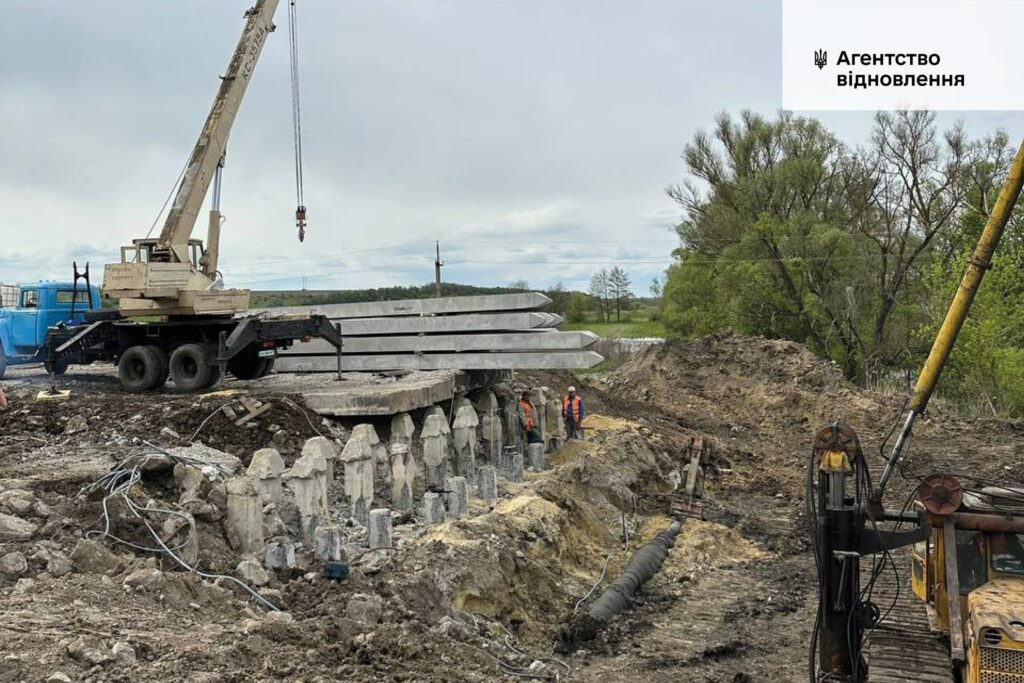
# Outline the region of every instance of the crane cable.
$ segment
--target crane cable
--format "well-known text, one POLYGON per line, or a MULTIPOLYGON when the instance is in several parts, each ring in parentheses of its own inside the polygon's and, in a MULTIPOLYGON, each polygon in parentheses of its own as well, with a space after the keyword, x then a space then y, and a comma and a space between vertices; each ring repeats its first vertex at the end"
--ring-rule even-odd
POLYGON ((306 208, 304 204, 303 189, 303 172, 301 126, 300 88, 299 81, 297 15, 296 0, 289 0, 288 14, 291 76, 293 137, 295 160, 295 171, 297 206, 296 213, 296 225, 298 229, 298 237, 300 242, 304 241, 306 222, 306 208))

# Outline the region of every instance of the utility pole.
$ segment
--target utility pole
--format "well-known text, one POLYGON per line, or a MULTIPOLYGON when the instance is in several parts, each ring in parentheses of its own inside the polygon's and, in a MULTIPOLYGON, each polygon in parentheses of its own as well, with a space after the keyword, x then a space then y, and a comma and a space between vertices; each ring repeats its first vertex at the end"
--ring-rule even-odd
POLYGON ((442 298, 441 269, 444 264, 440 259, 439 241, 435 241, 436 253, 434 265, 435 275, 435 282, 436 298, 442 298))

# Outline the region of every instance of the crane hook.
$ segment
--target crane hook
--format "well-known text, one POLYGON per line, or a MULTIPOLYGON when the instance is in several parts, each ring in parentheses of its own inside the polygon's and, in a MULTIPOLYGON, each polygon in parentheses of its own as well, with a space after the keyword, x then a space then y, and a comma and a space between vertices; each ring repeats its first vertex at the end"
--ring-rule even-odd
POLYGON ((296 225, 298 229, 298 238, 300 242, 304 242, 306 222, 306 207, 302 205, 299 205, 296 210, 296 225))

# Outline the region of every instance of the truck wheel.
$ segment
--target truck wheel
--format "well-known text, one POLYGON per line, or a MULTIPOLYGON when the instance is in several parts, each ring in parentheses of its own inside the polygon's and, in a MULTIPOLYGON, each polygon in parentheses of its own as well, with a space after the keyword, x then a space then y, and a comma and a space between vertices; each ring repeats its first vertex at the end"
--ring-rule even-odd
POLYGON ((61 376, 65 374, 69 366, 69 361, 66 359, 61 359, 52 364, 48 361, 44 362, 44 368, 47 373, 53 372, 57 376, 61 376))
POLYGON ((249 380, 258 378, 262 365, 263 359, 260 359, 255 352, 243 352, 231 359, 228 363, 228 369, 230 373, 240 380, 249 380))
POLYGON ((121 383, 129 392, 140 393, 155 387, 161 368, 159 358, 146 346, 136 345, 125 350, 118 361, 118 370, 121 383))
POLYGON ((160 370, 157 381, 152 388, 158 388, 163 386, 168 381, 170 364, 168 354, 164 349, 156 345, 148 345, 144 348, 150 349, 156 357, 159 363, 160 370))
POLYGON ((205 388, 211 379, 212 367, 208 360, 205 348, 199 344, 186 344, 177 348, 170 357, 170 377, 174 384, 176 392, 187 393, 199 391, 205 388))
POLYGON ((7 365, 7 357, 4 351, 2 344, 0 344, 0 380, 4 377, 7 365))
POLYGON ((208 382, 204 388, 210 388, 216 385, 220 380, 222 376, 222 372, 219 365, 212 365, 211 368, 210 378, 208 382))
POLYGON ((275 363, 276 358, 266 358, 262 359, 261 366, 258 377, 264 377, 268 375, 273 371, 275 363))

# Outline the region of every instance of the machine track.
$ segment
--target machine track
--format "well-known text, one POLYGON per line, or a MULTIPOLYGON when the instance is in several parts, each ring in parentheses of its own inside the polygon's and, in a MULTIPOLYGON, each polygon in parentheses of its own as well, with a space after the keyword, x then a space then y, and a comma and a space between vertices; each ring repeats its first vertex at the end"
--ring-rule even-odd
MULTIPOLYGON (((930 631, 925 605, 910 590, 909 573, 910 569, 904 553, 896 553, 896 562, 899 573, 898 584, 891 565, 887 565, 875 583, 872 598, 883 614, 883 620, 870 636, 865 645, 868 664, 868 682, 873 683, 902 683, 906 682, 953 683, 947 637, 930 631), (886 614, 891 605, 893 610, 886 614)), ((866 562, 861 571, 861 586, 866 586, 873 568, 866 562)))

